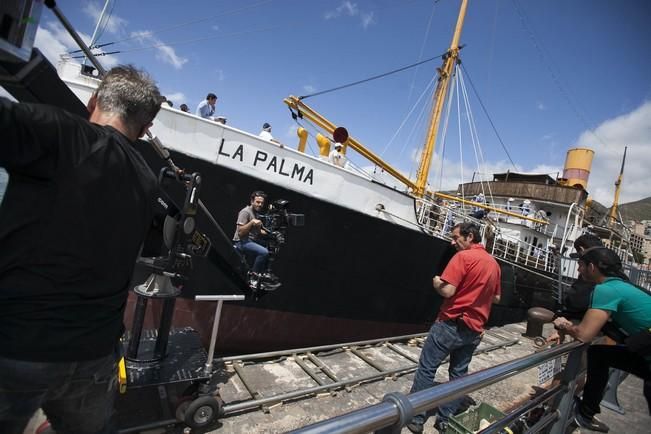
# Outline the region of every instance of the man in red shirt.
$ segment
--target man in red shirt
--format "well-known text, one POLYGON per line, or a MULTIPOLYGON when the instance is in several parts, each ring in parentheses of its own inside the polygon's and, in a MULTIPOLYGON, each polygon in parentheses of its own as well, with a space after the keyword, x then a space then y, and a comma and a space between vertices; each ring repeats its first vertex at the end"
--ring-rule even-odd
MULTIPOLYGON (((498 263, 485 249, 481 242, 481 234, 478 226, 472 223, 461 223, 453 227, 451 244, 459 251, 449 262, 442 275, 433 277, 433 287, 445 300, 423 346, 418 367, 410 393, 416 392, 436 385, 435 378, 436 370, 449 354, 449 380, 465 375, 475 349, 480 343, 485 324, 489 316, 492 303, 499 303, 501 292, 501 271, 498 263)), ((441 406, 436 410, 437 418, 435 426, 439 432, 444 432, 450 416, 454 414, 461 404, 461 398, 441 406)), ((411 432, 418 433, 423 432, 423 425, 430 414, 417 414, 407 426, 411 432)))

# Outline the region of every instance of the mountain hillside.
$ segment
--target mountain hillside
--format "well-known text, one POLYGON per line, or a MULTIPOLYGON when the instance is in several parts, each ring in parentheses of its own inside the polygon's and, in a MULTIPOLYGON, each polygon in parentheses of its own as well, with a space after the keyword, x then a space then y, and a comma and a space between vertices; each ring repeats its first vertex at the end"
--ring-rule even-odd
MULTIPOLYGON (((639 221, 644 220, 651 220, 651 197, 632 202, 619 205, 619 211, 622 216, 623 221, 627 222, 631 220, 639 221)), ((603 205, 597 201, 593 201, 591 207, 588 217, 588 220, 596 224, 600 224, 602 222, 603 216, 609 213, 610 208, 603 205)))
POLYGON ((651 220, 651 197, 647 197, 647 198, 632 202, 620 205, 619 210, 621 214, 624 221, 634 220, 638 222, 642 220, 651 220))

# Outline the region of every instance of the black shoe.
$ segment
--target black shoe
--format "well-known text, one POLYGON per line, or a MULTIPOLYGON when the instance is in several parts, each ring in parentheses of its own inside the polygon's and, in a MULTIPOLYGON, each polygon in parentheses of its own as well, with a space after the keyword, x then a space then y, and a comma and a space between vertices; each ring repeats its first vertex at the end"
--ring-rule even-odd
POLYGON ((609 426, 599 420, 594 416, 588 417, 581 412, 581 400, 577 397, 575 397, 574 420, 576 424, 580 427, 590 430, 599 432, 608 433, 609 431, 609 426))
POLYGON ((437 420, 435 424, 434 423, 434 427, 438 432, 438 433, 442 434, 446 433, 448 427, 448 423, 446 422, 437 420))
POLYGON ((406 425, 409 431, 416 434, 419 434, 423 432, 423 424, 421 423, 411 422, 406 425))
POLYGON ((608 425, 602 422, 595 417, 589 418, 585 416, 578 410, 575 412, 574 419, 575 423, 580 427, 590 430, 599 432, 608 433, 609 429, 608 425))

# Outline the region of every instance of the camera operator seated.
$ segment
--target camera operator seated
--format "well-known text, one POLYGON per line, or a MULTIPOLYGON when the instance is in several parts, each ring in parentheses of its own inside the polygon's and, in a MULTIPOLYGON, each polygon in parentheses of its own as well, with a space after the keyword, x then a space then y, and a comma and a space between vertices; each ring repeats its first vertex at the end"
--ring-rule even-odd
POLYGON ((266 195, 263 191, 254 191, 250 197, 250 204, 242 209, 239 213, 236 224, 236 230, 233 239, 235 243, 235 247, 243 253, 247 259, 253 258, 252 270, 249 283, 252 288, 257 289, 272 290, 277 288, 280 284, 275 276, 265 272, 269 256, 269 250, 258 242, 263 237, 269 235, 263 228, 262 221, 258 219, 258 215, 264 206, 266 195))

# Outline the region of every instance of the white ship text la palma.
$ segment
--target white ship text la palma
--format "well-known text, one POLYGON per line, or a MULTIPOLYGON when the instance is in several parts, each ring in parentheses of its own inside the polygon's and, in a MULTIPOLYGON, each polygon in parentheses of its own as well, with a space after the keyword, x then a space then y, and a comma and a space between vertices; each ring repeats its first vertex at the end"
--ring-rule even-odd
POLYGON ((226 143, 224 138, 220 144, 218 153, 220 156, 244 163, 245 161, 255 167, 271 172, 312 185, 314 176, 313 169, 299 163, 288 161, 283 157, 277 156, 265 151, 246 149, 243 144, 237 144, 232 142, 226 143))

